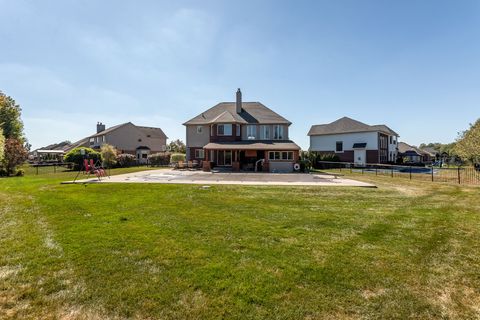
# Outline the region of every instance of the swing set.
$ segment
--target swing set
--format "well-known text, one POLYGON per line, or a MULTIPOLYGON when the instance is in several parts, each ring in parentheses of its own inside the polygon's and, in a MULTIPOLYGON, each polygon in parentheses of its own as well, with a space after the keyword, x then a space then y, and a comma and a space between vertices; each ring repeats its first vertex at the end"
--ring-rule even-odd
POLYGON ((107 172, 101 165, 100 159, 99 161, 98 159, 95 163, 93 159, 87 159, 88 155, 85 155, 85 150, 81 148, 81 153, 84 157, 84 159, 82 165, 75 178, 72 183, 75 183, 80 173, 82 172, 87 175, 86 179, 88 179, 91 175, 95 175, 98 179, 99 182, 103 178, 110 177, 107 172))

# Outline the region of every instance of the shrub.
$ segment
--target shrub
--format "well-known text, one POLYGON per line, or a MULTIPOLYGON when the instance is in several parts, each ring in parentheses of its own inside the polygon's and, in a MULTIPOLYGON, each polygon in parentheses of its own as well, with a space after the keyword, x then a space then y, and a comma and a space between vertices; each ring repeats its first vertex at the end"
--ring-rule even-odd
POLYGON ((102 145, 101 150, 100 152, 103 160, 103 166, 110 168, 114 166, 116 164, 117 160, 117 150, 112 146, 107 144, 103 144, 105 145, 102 145))
POLYGON ((25 172, 23 169, 19 169, 15 174, 15 176, 20 177, 20 176, 24 176, 25 172))
POLYGON ((16 139, 6 139, 4 147, 4 157, 2 163, 3 167, 5 170, 7 176, 14 173, 17 166, 23 163, 27 160, 28 156, 28 152, 20 141, 16 139))
POLYGON ((340 158, 335 154, 331 153, 329 154, 321 154, 317 157, 317 161, 324 161, 339 162, 340 160, 340 158))
POLYGON ((136 164, 136 158, 134 155, 130 154, 118 154, 116 158, 117 165, 121 167, 128 167, 132 166, 136 164))
POLYGON ((64 160, 65 162, 69 162, 74 164, 74 170, 79 170, 82 168, 84 159, 93 159, 94 163, 95 163, 102 160, 101 154, 98 152, 90 148, 85 148, 79 147, 73 149, 64 156, 64 160), (85 155, 81 155, 81 149, 85 149, 85 155))
POLYGON ((148 160, 151 165, 154 166, 159 166, 166 165, 170 164, 170 160, 171 154, 169 153, 156 153, 148 156, 148 160))
POLYGON ((176 163, 180 161, 185 161, 186 157, 186 155, 181 153, 175 153, 171 155, 170 162, 172 163, 176 163))

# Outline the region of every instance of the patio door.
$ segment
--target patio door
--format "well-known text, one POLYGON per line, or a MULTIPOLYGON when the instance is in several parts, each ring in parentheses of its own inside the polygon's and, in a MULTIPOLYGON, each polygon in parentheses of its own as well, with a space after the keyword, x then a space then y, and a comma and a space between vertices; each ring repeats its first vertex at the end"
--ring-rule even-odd
POLYGON ((217 165, 222 166, 231 166, 232 164, 232 151, 230 150, 219 150, 217 153, 217 165))

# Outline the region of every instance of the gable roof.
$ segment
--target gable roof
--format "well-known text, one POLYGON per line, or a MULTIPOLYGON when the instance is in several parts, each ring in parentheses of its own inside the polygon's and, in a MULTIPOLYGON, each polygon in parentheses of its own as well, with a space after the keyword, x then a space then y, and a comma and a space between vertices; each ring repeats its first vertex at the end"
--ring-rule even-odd
POLYGON ((285 124, 289 125, 292 123, 286 119, 259 102, 243 102, 241 114, 236 112, 236 106, 235 102, 222 102, 209 109, 184 123, 184 125, 194 125, 218 123, 263 124, 285 124))
POLYGON ((382 132, 390 135, 394 135, 398 136, 398 134, 385 125, 376 125, 372 126, 356 120, 352 119, 348 117, 343 117, 328 124, 314 125, 311 127, 308 133, 309 136, 323 135, 340 134, 346 133, 369 132, 382 132))
POLYGON ((150 135, 150 137, 159 138, 163 138, 168 139, 168 138, 161 128, 151 127, 140 126, 136 126, 136 128, 146 135, 150 135))
POLYGON ((416 147, 408 144, 404 142, 399 142, 398 145, 398 152, 401 154, 410 153, 415 153, 420 156, 424 154, 424 152, 416 147))

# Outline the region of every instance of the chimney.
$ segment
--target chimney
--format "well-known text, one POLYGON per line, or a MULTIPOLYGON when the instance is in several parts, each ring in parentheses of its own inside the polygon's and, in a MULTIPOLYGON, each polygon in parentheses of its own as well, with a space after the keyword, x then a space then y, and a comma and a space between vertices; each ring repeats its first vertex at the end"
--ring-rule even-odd
POLYGON ((242 94, 240 90, 240 88, 239 87, 236 93, 236 110, 237 114, 240 114, 242 110, 242 94))
POLYGON ((97 122, 97 133, 101 132, 105 130, 105 124, 101 123, 102 122, 97 122))

